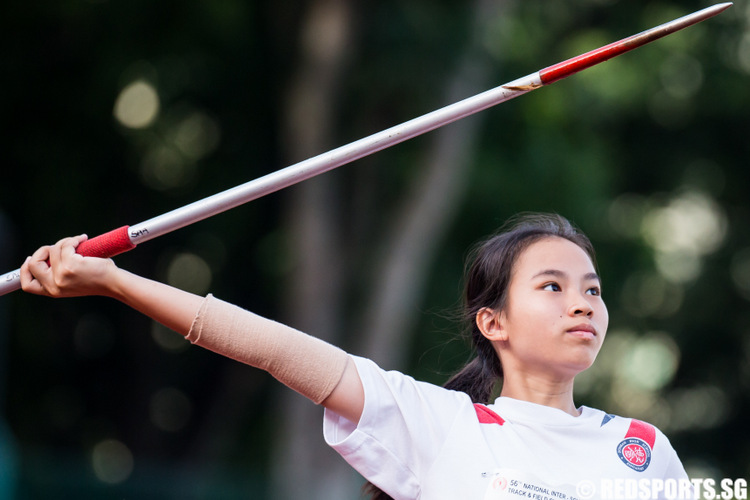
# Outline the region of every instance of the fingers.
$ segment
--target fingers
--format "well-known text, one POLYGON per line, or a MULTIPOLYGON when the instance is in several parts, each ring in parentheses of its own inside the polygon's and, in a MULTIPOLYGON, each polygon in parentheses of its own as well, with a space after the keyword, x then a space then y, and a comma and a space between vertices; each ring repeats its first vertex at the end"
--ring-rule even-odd
POLYGON ((59 253, 61 260, 75 256, 82 257, 76 251, 79 244, 88 239, 88 238, 85 234, 75 237, 65 238, 59 241, 55 246, 60 248, 60 253, 59 253))
POLYGON ((77 263, 76 261, 84 258, 75 252, 76 247, 88 237, 85 235, 62 239, 52 246, 44 246, 38 249, 32 256, 28 257, 22 266, 20 274, 22 289, 27 292, 49 296, 59 296, 66 295, 63 291, 77 263))
POLYGON ((70 264, 72 258, 76 256, 75 250, 80 242, 79 239, 82 237, 70 237, 59 240, 55 245, 49 247, 49 262, 50 266, 53 270, 66 269, 70 264))
POLYGON ((32 293, 48 295, 45 284, 51 279, 51 271, 48 262, 51 247, 47 246, 43 246, 26 259, 20 270, 20 277, 23 290, 32 293))
POLYGON ((30 264, 32 257, 30 256, 26 258, 24 263, 20 269, 20 279, 22 288, 25 292, 40 294, 43 290, 43 289, 32 273, 30 269, 30 264))

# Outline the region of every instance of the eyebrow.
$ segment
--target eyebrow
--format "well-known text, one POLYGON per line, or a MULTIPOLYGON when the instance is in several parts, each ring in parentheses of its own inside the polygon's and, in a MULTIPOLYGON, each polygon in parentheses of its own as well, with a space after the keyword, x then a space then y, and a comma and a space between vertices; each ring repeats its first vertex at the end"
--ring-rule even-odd
MULTIPOLYGON (((561 278, 567 278, 568 274, 560 270, 554 269, 547 269, 536 274, 531 278, 533 279, 537 278, 541 276, 551 276, 561 278)), ((586 273, 583 277, 584 280, 595 280, 601 282, 601 280, 598 274, 594 272, 589 272, 591 273, 586 273)))

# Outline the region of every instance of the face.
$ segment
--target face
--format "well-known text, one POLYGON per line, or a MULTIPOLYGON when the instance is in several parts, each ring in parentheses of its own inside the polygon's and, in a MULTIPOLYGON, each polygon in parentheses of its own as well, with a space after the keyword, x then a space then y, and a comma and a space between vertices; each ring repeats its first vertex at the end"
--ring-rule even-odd
POLYGON ((505 371, 519 370, 531 373, 543 373, 558 377, 572 377, 589 367, 593 362, 602 344, 608 325, 608 312, 601 296, 600 282, 590 258, 580 247, 564 238, 547 237, 532 244, 517 258, 509 287, 506 308, 497 314, 489 336, 499 354, 505 371))

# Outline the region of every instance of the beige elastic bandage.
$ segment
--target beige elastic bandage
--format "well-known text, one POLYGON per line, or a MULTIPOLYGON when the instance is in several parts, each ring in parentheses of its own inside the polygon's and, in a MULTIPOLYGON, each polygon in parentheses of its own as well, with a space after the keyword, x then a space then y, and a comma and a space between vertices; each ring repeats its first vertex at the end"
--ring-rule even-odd
POLYGON ((265 370, 281 382, 318 404, 327 398, 340 381, 349 358, 346 352, 321 340, 218 299, 209 294, 204 300, 186 337, 192 343, 246 364, 265 370))

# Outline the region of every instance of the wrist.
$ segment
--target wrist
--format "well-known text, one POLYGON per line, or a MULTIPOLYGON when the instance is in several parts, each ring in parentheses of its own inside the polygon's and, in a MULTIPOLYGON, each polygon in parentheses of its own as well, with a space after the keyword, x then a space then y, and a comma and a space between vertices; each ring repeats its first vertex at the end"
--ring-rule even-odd
POLYGON ((128 272, 113 265, 111 271, 102 275, 100 295, 110 297, 126 303, 128 294, 129 284, 136 276, 128 272))

